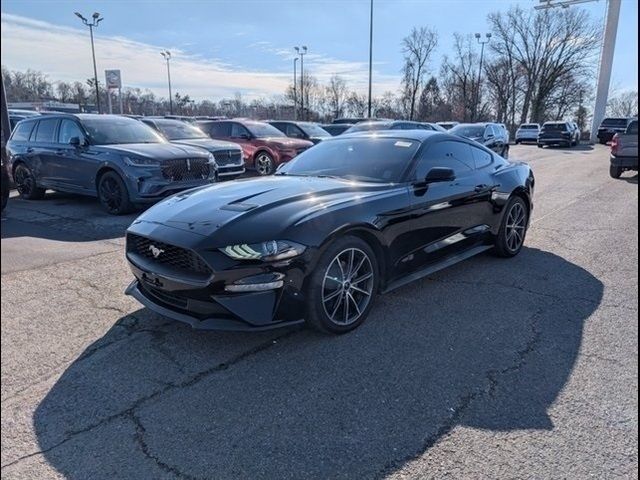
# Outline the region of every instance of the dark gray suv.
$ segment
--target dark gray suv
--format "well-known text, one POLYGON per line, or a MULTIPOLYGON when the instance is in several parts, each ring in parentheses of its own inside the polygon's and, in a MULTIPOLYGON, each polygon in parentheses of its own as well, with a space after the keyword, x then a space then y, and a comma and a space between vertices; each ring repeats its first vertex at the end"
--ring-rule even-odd
POLYGON ((169 143, 151 128, 137 120, 115 115, 77 114, 61 114, 35 117, 20 121, 16 126, 7 144, 8 166, 20 195, 26 199, 39 199, 44 197, 46 189, 97 196, 107 212, 117 215, 127 213, 137 204, 148 204, 182 190, 210 183, 217 179, 217 166, 213 155, 200 148, 169 143))

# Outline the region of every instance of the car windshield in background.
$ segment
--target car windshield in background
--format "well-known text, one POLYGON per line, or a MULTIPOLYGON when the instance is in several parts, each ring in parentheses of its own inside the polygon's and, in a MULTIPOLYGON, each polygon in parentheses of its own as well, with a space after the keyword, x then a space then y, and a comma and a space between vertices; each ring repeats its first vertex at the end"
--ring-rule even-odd
POLYGON ((207 135, 203 131, 198 128, 180 121, 174 122, 157 122, 158 127, 164 136, 170 140, 192 139, 199 138, 207 138, 207 135))
POLYGON ((375 121, 377 122, 365 122, 357 124, 350 128, 346 133, 350 133, 366 131, 370 131, 383 130, 390 129, 391 123, 386 122, 375 121))
POLYGON ((286 137, 286 135, 282 132, 276 128, 269 124, 257 123, 250 123, 245 125, 247 129, 251 132, 251 134, 258 138, 277 137, 286 137))
POLYGON ((318 125, 311 123, 300 123, 299 126, 308 136, 313 137, 329 137, 331 136, 328 132, 318 125))
POLYGON ((543 125, 542 129, 546 131, 565 131, 566 129, 566 124, 562 123, 549 123, 543 125))
POLYGON ((136 120, 123 117, 114 118, 105 116, 100 118, 82 118, 81 122, 89 135, 91 142, 97 145, 124 144, 143 143, 162 143, 165 141, 150 127, 136 120))
POLYGON ((473 138, 482 137, 484 134, 485 126, 469 126, 459 125, 449 130, 450 133, 468 138, 473 138))
POLYGON ((627 119, 625 118, 605 118, 602 122, 601 126, 604 127, 610 127, 625 128, 627 125, 627 119))
POLYGON ((524 124, 526 125, 521 125, 520 129, 525 129, 538 130, 539 128, 539 126, 537 125, 528 125, 524 124))
POLYGON ((311 176, 329 176, 358 181, 382 183, 396 183, 400 181, 403 174, 420 145, 419 141, 396 138, 369 138, 347 137, 329 141, 325 141, 304 152, 283 167, 277 174, 311 176))

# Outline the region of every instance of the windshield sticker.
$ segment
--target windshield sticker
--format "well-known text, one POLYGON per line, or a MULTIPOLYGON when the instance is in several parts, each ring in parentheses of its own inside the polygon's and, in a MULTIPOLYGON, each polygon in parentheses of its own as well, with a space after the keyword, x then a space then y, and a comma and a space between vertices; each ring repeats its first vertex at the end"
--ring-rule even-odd
POLYGON ((412 142, 400 141, 396 141, 394 145, 398 147, 400 147, 407 148, 412 146, 412 142))

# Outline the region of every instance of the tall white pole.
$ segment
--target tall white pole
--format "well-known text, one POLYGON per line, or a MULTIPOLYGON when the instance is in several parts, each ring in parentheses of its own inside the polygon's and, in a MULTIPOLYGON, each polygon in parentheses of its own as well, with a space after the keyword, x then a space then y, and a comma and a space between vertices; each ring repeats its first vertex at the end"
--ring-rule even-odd
POLYGON ((591 142, 595 142, 597 138, 597 130, 605 115, 611 76, 612 65, 616 39, 621 2, 621 0, 608 0, 605 28, 599 70, 595 105, 593 115, 590 137, 591 142))

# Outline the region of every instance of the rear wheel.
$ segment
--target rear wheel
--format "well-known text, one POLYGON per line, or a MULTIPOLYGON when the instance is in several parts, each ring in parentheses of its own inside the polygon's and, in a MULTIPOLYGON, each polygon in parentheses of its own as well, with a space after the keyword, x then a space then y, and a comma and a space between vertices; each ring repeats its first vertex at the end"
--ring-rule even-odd
POLYGON ((268 153, 264 152, 260 152, 257 156, 255 160, 255 166, 256 170, 259 174, 263 176, 272 174, 274 171, 274 162, 272 158, 268 153))
POLYGON ((509 153, 509 147, 507 144, 503 149, 501 155, 503 158, 508 159, 509 153))
POLYGON ((622 167, 611 165, 609 170, 611 178, 618 179, 622 175, 623 171, 624 171, 622 167))
POLYGON ((528 208, 524 200, 519 195, 511 198, 505 209, 505 211, 495 244, 495 251, 498 256, 508 258, 517 255, 523 247, 528 225, 528 208))
POLYGON ((46 190, 37 186, 37 183, 35 177, 30 168, 23 163, 21 163, 16 166, 14 173, 14 178, 17 190, 22 198, 29 200, 38 200, 44 198, 46 190))
POLYGON ((120 176, 115 171, 107 171, 98 178, 98 197, 101 204, 109 214, 116 215, 122 215, 128 213, 134 208, 129 198, 128 192, 124 183, 120 176))
POLYGON ((543 148, 543 145, 540 143, 537 144, 538 148, 543 148))
POLYGON ((379 285, 378 270, 375 254, 369 245, 358 237, 346 236, 335 241, 323 252, 315 270, 310 279, 307 291, 309 301, 307 308, 307 320, 309 324, 320 331, 337 334, 345 333, 354 329, 364 322, 371 309, 379 285))

